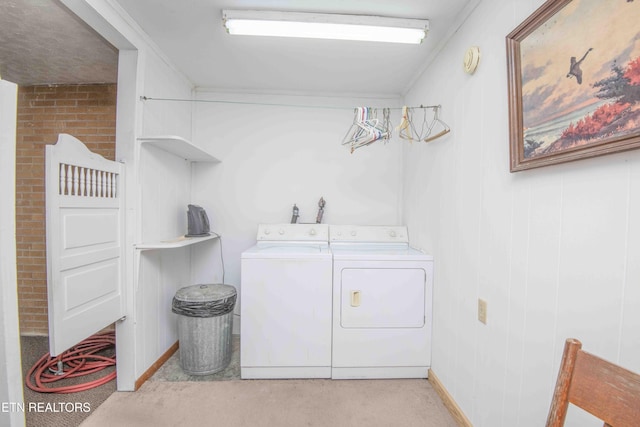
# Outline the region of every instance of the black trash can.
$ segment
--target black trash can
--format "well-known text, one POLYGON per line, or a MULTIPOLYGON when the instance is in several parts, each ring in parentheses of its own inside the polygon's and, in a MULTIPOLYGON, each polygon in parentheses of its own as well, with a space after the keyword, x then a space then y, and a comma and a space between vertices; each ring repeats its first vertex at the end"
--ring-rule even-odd
POLYGON ((231 343, 233 312, 235 306, 237 295, 235 287, 224 284, 202 284, 184 287, 178 290, 173 298, 172 311, 178 315, 178 331, 180 362, 181 366, 185 373, 192 375, 206 375, 218 372, 226 368, 231 360, 231 343))

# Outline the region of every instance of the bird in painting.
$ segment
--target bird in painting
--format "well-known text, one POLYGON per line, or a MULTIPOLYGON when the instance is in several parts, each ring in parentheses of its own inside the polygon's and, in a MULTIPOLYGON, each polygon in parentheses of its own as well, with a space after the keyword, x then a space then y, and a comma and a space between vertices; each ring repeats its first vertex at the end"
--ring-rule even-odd
POLYGON ((588 54, 594 48, 589 48, 582 58, 578 61, 576 61, 576 57, 571 57, 570 64, 570 69, 566 77, 569 78, 575 77, 578 84, 582 84, 582 71, 580 67, 581 64, 588 54))

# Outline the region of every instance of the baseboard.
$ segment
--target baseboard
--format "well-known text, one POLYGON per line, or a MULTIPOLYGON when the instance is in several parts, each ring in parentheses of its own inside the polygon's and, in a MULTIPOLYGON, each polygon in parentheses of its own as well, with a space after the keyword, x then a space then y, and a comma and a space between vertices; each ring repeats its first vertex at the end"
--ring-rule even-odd
POLYGON ((428 379, 448 410, 460 427, 473 427, 472 423, 468 419, 458 405, 431 369, 429 369, 428 375, 428 379))
POLYGON ((179 346, 179 342, 177 340, 166 352, 141 375, 136 381, 134 390, 138 390, 161 366, 178 350, 179 346))

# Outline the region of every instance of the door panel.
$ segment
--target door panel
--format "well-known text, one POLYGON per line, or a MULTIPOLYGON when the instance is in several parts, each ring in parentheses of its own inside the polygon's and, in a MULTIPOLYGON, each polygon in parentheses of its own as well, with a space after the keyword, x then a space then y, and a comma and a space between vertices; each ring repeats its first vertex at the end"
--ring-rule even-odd
POLYGON ((241 367, 312 367, 331 366, 331 258, 321 259, 243 259, 241 266, 241 367))
POLYGON ((341 270, 341 324, 343 328, 421 328, 425 322, 425 308, 426 274, 424 270, 419 268, 349 268, 341 270))
POLYGON ((65 237, 62 249, 66 251, 77 249, 84 250, 87 246, 109 245, 118 246, 118 211, 95 208, 90 213, 86 209, 80 210, 66 208, 61 211, 63 232, 62 233, 65 237), (92 231, 87 234, 87 230, 92 231))
POLYGON ((48 296, 50 354, 56 356, 124 316, 123 274, 124 200, 123 188, 125 168, 119 163, 110 161, 90 151, 77 139, 69 135, 61 134, 56 145, 46 147, 46 205, 48 296))

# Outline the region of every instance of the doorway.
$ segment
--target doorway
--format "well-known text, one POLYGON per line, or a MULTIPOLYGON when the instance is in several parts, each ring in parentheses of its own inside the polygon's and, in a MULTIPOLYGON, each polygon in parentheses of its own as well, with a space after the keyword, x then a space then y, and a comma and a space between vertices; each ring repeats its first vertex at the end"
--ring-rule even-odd
MULTIPOLYGON (((11 210, 16 222, 13 263, 16 277, 12 283, 14 295, 13 304, 18 304, 15 321, 17 330, 19 315, 19 333, 34 341, 26 350, 34 353, 30 358, 42 356, 48 349, 48 339, 44 186, 44 149, 47 144, 55 144, 58 134, 65 132, 80 136, 90 142, 91 149, 110 159, 115 158, 115 116, 118 69, 118 50, 98 34, 58 0, 35 2, 27 0, 11 0, 0 5, 0 66, 1 77, 17 84, 17 98, 13 102, 14 113, 11 163, 15 168, 15 184, 10 190, 15 199, 15 207, 11 204, 11 210)), ((11 382, 16 386, 20 385, 20 399, 9 401, 23 404, 24 374, 19 365, 14 371, 18 376, 11 382)), ((19 334, 11 347, 19 350, 23 363, 27 359, 24 346, 20 345, 19 334)), ((9 425, 24 425, 12 419, 9 425)), ((74 400, 67 394, 66 401, 74 400)))
MULTIPOLYGON (((45 146, 56 142, 60 133, 69 133, 85 141, 89 149, 112 161, 115 155, 116 100, 117 88, 115 84, 66 84, 23 86, 18 87, 16 146, 16 236, 18 305, 19 305, 23 374, 37 361, 48 353, 47 265, 45 217, 45 146)), ((57 396, 35 392, 25 387, 25 403, 40 405, 74 403, 72 410, 59 412, 25 411, 27 426, 37 425, 54 420, 75 423, 82 420, 86 407, 76 408, 75 403, 89 402, 88 408, 99 405, 115 390, 115 382, 101 386, 102 390, 57 396)), ((60 383, 51 383, 48 388, 59 387, 60 383)))

